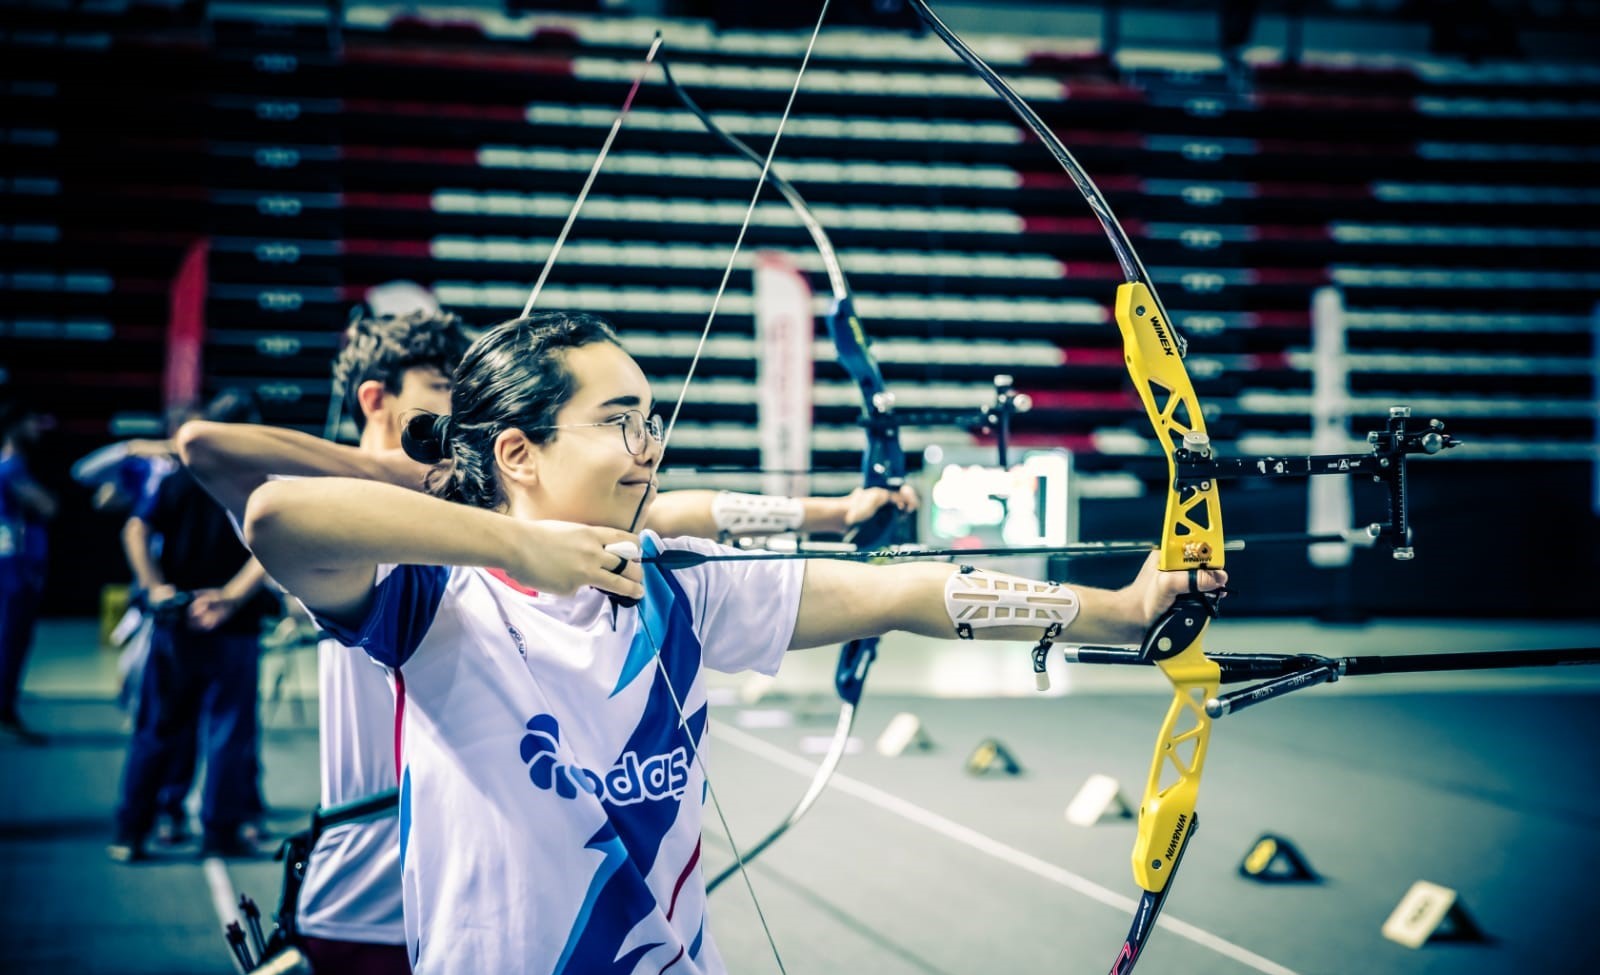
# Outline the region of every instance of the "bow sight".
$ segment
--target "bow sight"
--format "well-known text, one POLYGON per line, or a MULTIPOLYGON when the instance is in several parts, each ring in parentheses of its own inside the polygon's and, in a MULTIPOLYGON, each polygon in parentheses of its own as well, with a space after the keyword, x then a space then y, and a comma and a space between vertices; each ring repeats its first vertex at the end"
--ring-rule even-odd
MULTIPOLYGON (((1174 454, 1174 489, 1182 496, 1209 489, 1212 481, 1252 478, 1288 478, 1335 474, 1360 475, 1369 473, 1375 482, 1384 484, 1388 495, 1388 522, 1370 524, 1366 530, 1375 541, 1387 541, 1396 560, 1408 560, 1414 557, 1407 504, 1406 463, 1409 454, 1433 455, 1461 444, 1446 431, 1443 421, 1431 418, 1423 429, 1407 429, 1412 413, 1408 406, 1391 406, 1385 428, 1366 434, 1371 450, 1365 453, 1332 454, 1285 457, 1264 456, 1256 457, 1216 458, 1205 434, 1197 431, 1186 434, 1174 454)), ((1200 561, 1209 561, 1209 553, 1197 553, 1200 561)))

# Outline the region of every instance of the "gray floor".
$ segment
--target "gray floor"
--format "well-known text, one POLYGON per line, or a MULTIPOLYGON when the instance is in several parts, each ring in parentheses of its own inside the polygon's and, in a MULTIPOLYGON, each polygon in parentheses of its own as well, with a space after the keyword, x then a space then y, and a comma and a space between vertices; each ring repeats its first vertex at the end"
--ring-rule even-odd
MULTIPOLYGON (((1200 799, 1201 824, 1140 972, 1501 972, 1581 968, 1597 904, 1589 879, 1600 866, 1600 667, 1491 675, 1350 682, 1272 703, 1217 723, 1200 799), (1404 948, 1380 936, 1380 924, 1418 878, 1454 888, 1490 940, 1404 948), (1235 867, 1259 834, 1270 831, 1291 838, 1325 879, 1317 885, 1266 885, 1240 878, 1235 867)), ((1127 863, 1134 827, 1116 819, 1088 829, 1067 824, 1062 810, 1090 774, 1110 774, 1136 799, 1166 701, 1149 674, 1082 674, 1059 696, 987 696, 1012 687, 1019 656, 982 648, 891 643, 857 722, 862 745, 809 816, 748 871, 788 972, 1105 972, 1126 929, 1135 890, 1127 863), (932 751, 883 759, 870 745, 900 711, 916 713, 936 744, 932 751), (965 755, 984 737, 998 737, 1024 765, 1022 776, 973 777, 962 769, 965 755)), ((49 624, 42 633, 24 713, 52 737, 47 748, 0 743, 0 972, 223 972, 230 970, 206 876, 189 847, 136 867, 112 865, 103 853, 125 736, 125 719, 106 698, 115 670, 86 625, 49 624)), ((713 784, 737 837, 747 845, 780 819, 805 787, 817 738, 831 734, 835 704, 821 692, 831 660, 821 653, 798 658, 774 687, 722 681, 709 757, 713 784)), ((266 682, 281 698, 266 705, 265 789, 279 827, 296 826, 316 799, 316 745, 306 659, 268 662, 266 682)), ((1240 649, 1311 638, 1327 650, 1595 644, 1597 626, 1393 626, 1356 631, 1273 623, 1229 627, 1240 649)), ((743 883, 736 877, 713 896, 714 931, 735 973, 778 971, 743 883)), ((278 894, 276 864, 229 862, 229 881, 269 904, 278 894)), ((731 861, 727 840, 708 815, 708 869, 731 861)))

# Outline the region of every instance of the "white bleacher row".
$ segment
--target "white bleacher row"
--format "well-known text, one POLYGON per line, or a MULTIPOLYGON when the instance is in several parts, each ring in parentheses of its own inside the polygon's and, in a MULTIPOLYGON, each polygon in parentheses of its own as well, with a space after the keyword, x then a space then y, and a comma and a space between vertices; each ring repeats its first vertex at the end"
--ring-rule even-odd
POLYGON ((1600 162, 1600 146, 1586 145, 1540 145, 1516 143, 1467 143, 1424 140, 1414 143, 1414 150, 1420 158, 1440 161, 1511 162, 1600 162))
MULTIPOLYGON (((897 408, 909 410, 928 409, 971 409, 974 416, 995 397, 993 386, 982 383, 917 382, 893 384, 897 408)), ((687 402, 698 405, 733 406, 753 405, 759 398, 758 384, 752 380, 706 377, 697 375, 688 391, 687 402)), ((812 388, 812 403, 818 407, 847 407, 859 409, 862 402, 860 392, 851 381, 816 381, 812 388)), ((651 384, 657 410, 670 414, 670 406, 676 402, 682 388, 683 375, 656 377, 651 384)), ((630 336, 623 339, 636 356, 638 344, 630 336)), ((831 345, 827 357, 832 358, 831 345)))
POLYGON ((12 241, 22 243, 54 243, 60 240, 60 228, 54 224, 32 223, 0 223, 0 241, 12 241))
MULTIPOLYGON (((1434 351, 1430 353, 1347 353, 1340 358, 1342 367, 1352 372, 1406 375, 1461 375, 1590 376, 1594 370, 1594 364, 1584 357, 1532 356, 1512 351, 1492 353, 1434 351)), ((1307 351, 1292 351, 1286 358, 1294 368, 1309 373, 1316 369, 1316 355, 1307 351)))
POLYGON ((60 271, 41 269, 10 269, 0 271, 0 291, 105 294, 113 293, 114 276, 101 270, 81 269, 60 271))
POLYGON ((1339 243, 1378 245, 1476 247, 1600 248, 1600 230, 1584 230, 1523 227, 1451 226, 1333 221, 1327 225, 1332 239, 1339 243))
MULTIPOLYGON (((890 320, 927 323, 941 321, 1083 325, 1109 324, 1111 315, 1100 302, 1081 299, 1034 300, 950 295, 860 293, 855 296, 857 311, 865 321, 890 320)), ((578 308, 598 314, 633 313, 709 314, 713 295, 704 289, 580 286, 547 285, 540 297, 540 308, 578 308)), ((435 281, 430 290, 445 308, 483 308, 513 311, 522 307, 530 291, 531 282, 435 281)), ((751 293, 730 288, 721 302, 720 314, 749 319, 755 312, 751 293)), ((812 305, 817 314, 824 314, 830 298, 819 294, 812 305)))
MULTIPOLYGON (((889 163, 785 158, 780 155, 777 165, 785 178, 795 184, 828 183, 856 186, 905 186, 1014 191, 1026 186, 1026 175, 1011 166, 986 163, 959 164, 916 162, 889 163)), ((1600 189, 1576 186, 1519 186, 1376 180, 1366 184, 1369 194, 1378 201, 1430 203, 1600 205, 1600 189)), ((608 155, 603 169, 612 176, 729 180, 752 185, 756 171, 748 159, 681 153, 667 154, 619 150, 608 155)), ((487 144, 476 151, 477 162, 482 168, 587 173, 593 163, 594 152, 487 144)), ((1233 199, 1255 199, 1267 195, 1259 184, 1250 181, 1147 178, 1139 180, 1140 191, 1150 195, 1179 197, 1195 205, 1214 204, 1233 199)), ((1309 183, 1295 188, 1297 199, 1319 197, 1319 184, 1309 183)))
MULTIPOLYGON (((862 294, 856 296, 857 309, 865 321, 886 320, 916 322, 973 321, 1071 325, 1098 325, 1111 323, 1109 311, 1097 301, 1082 299, 1034 299, 979 297, 962 295, 862 294)), ((1547 313, 1487 313, 1471 310, 1374 308, 1347 312, 1347 328, 1369 331, 1463 331, 1481 333, 1576 333, 1594 328, 1588 316, 1547 313)), ((710 296, 700 289, 620 289, 548 285, 541 298, 544 307, 584 308, 599 313, 669 311, 680 314, 704 314, 710 311, 710 296)), ((518 309, 527 298, 528 284, 499 282, 439 281, 432 286, 433 293, 445 307, 518 309)), ((1213 318, 1216 322, 1190 329, 1205 332, 1250 324, 1250 317, 1200 311, 1190 316, 1175 310, 1174 317, 1213 318)), ((730 290, 723 300, 722 313, 749 318, 755 312, 750 293, 730 290)), ((825 314, 828 297, 818 295, 813 306, 817 314, 825 314)))
MULTIPOLYGON (((1030 141, 1016 124, 962 119, 912 119, 876 116, 792 115, 784 129, 786 139, 794 136, 917 144, 949 143, 959 145, 1021 146, 1030 141)), ((1438 161, 1463 161, 1600 162, 1600 147, 1579 145, 1505 144, 1426 140, 1412 144, 1417 157, 1438 161)), ((1194 134, 1141 134, 1139 148, 1144 152, 1178 154, 1197 162, 1217 163, 1231 156, 1261 155, 1264 151, 1261 139, 1194 134)), ((525 118, 530 124, 589 128, 604 134, 616 116, 615 108, 534 102, 525 107, 525 118)), ((702 123, 684 110, 634 108, 625 119, 626 129, 659 132, 704 132, 702 123)), ((712 113, 719 127, 744 139, 769 139, 777 129, 779 114, 721 111, 712 113)), ((1275 138, 1271 149, 1278 154, 1294 151, 1313 156, 1320 150, 1316 144, 1275 138)), ((1091 132, 1063 135, 1071 149, 1079 142, 1103 143, 1107 136, 1091 132)))
MULTIPOLYGON (((941 143, 1016 146, 1026 142, 1021 130, 1013 123, 954 119, 936 120, 871 116, 808 115, 792 115, 784 126, 785 139, 797 136, 824 139, 851 139, 880 142, 903 142, 920 145, 941 143)), ((525 117, 532 126, 553 125, 607 131, 616 115, 616 108, 535 102, 526 106, 525 117)), ((706 133, 701 121, 683 108, 663 109, 636 107, 626 116, 624 129, 655 132, 706 133)), ((720 128, 743 139, 769 139, 776 130, 780 114, 719 111, 711 113, 720 128)))
MULTIPOLYGON (((669 50, 729 56, 799 58, 808 38, 808 31, 719 31, 704 21, 542 15, 507 16, 497 5, 492 9, 460 5, 408 5, 402 10, 391 4, 352 4, 346 7, 345 25, 360 30, 383 31, 397 18, 443 26, 473 23, 489 38, 514 41, 529 39, 538 29, 569 31, 586 46, 648 46, 655 31, 661 29, 672 41, 669 50)), ((1467 63, 1460 60, 1419 55, 1358 53, 1310 49, 1301 52, 1300 60, 1307 68, 1335 69, 1352 73, 1408 71, 1431 84, 1477 84, 1496 87, 1600 84, 1600 66, 1525 60, 1467 63)), ((894 31, 827 28, 820 35, 814 57, 821 59, 892 61, 936 65, 950 62, 950 51, 935 36, 894 31)), ((971 34, 964 37, 983 58, 998 69, 1023 69, 1042 54, 1068 57, 1100 54, 1098 37, 1078 39, 971 34)), ((1221 73, 1225 66, 1219 55, 1128 46, 1113 53, 1114 63, 1122 70, 1165 70, 1181 73, 1221 73)), ((1259 67, 1281 63, 1282 49, 1258 44, 1244 51, 1245 60, 1259 67)))
MULTIPOLYGON (((1538 271, 1484 267, 1464 269, 1373 265, 1335 264, 1325 269, 1329 280, 1345 287, 1419 289, 1503 289, 1585 291, 1600 294, 1600 272, 1568 271, 1538 271)), ((906 252, 851 251, 851 260, 840 259, 848 272, 991 279, 1001 283, 1025 279, 1063 281, 1075 277, 1072 264, 1046 259, 1017 259, 1014 271, 1010 257, 906 252)), ((666 247, 643 243, 599 242, 568 246, 561 254, 557 264, 606 270, 633 267, 721 270, 727 261, 727 246, 678 244, 666 247)), ((1248 287, 1262 282, 1259 269, 1166 265, 1149 269, 1150 278, 1157 286, 1171 286, 1197 296, 1214 293, 1229 287, 1248 287)), ((457 246, 434 252, 435 259, 516 262, 536 266, 543 264, 549 245, 505 242, 493 245, 457 246)), ((780 248, 804 269, 821 271, 822 263, 815 250, 780 248)), ((1093 279, 1104 277, 1099 264, 1093 279)), ((626 270, 619 270, 615 277, 626 278, 626 270)))
MULTIPOLYGON (((1421 225, 1335 220, 1326 225, 1332 242, 1382 245, 1600 247, 1600 231, 1523 227, 1421 225)), ((1027 231, 1027 219, 1006 209, 944 206, 934 209, 906 206, 811 204, 811 208, 825 229, 893 230, 911 234, 952 233, 1015 236, 1027 231)), ((673 199, 639 196, 589 196, 581 213, 591 219, 647 223, 737 227, 742 223, 748 204, 731 200, 673 199)), ((431 194, 431 209, 440 214, 564 219, 572 208, 572 197, 564 194, 438 189, 431 194)), ((1192 242, 1198 230, 1211 242, 1250 242, 1264 237, 1260 225, 1147 222, 1129 234, 1136 238, 1192 242)), ((792 209, 784 202, 760 203, 750 221, 754 227, 790 227, 798 225, 792 209)))
POLYGON ((39 316, 30 316, 15 318, 0 318, 0 336, 21 340, 56 340, 74 342, 103 342, 112 340, 116 334, 114 326, 106 319, 84 318, 66 318, 39 316))
POLYGON ((1597 325, 1593 316, 1547 312, 1541 313, 1491 312, 1429 308, 1363 308, 1347 308, 1344 316, 1346 328, 1351 331, 1394 332, 1545 334, 1575 334, 1596 331, 1597 325))
POLYGON ((1553 290, 1584 291, 1600 295, 1600 272, 1506 270, 1491 268, 1456 269, 1395 266, 1363 266, 1336 264, 1327 268, 1334 283, 1349 287, 1376 288, 1433 288, 1456 289, 1462 288, 1520 290, 1553 290))
MULTIPOLYGON (((977 340, 877 338, 872 340, 872 354, 881 363, 983 366, 1003 372, 1011 369, 1057 367, 1068 362, 1067 354, 1053 342, 1025 339, 977 340)), ((631 331, 625 335, 626 346, 636 357, 690 361, 700 345, 700 333, 682 333, 631 331)), ((757 342, 748 335, 719 335, 713 322, 713 332, 707 339, 700 355, 707 360, 753 361, 757 353, 757 342)), ((818 340, 813 345, 814 361, 834 361, 835 349, 830 341, 818 340)), ((956 402, 930 400, 922 406, 964 406, 968 401, 964 399, 956 402)), ((918 384, 918 389, 935 389, 931 384, 918 384)), ((974 388, 968 384, 959 387, 964 391, 974 388)))
MULTIPOLYGON (((810 31, 717 30, 708 21, 586 17, 579 15, 528 14, 510 17, 500 9, 477 8, 462 4, 408 5, 403 11, 391 4, 355 4, 345 7, 345 26, 368 31, 384 31, 400 16, 410 23, 431 23, 441 27, 472 23, 487 37, 498 40, 527 40, 540 31, 566 31, 578 37, 584 46, 647 47, 658 29, 669 40, 668 52, 796 59, 804 52, 810 31)), ((953 58, 948 48, 934 36, 915 37, 906 32, 826 27, 817 40, 814 59, 901 61, 924 64, 948 63, 953 58)), ((1097 44, 1091 40, 990 37, 971 38, 972 47, 994 66, 1022 67, 1038 54, 1088 55, 1096 52, 1097 44)))
MULTIPOLYGON (((979 144, 1006 147, 1025 145, 1027 141, 1014 125, 954 120, 914 120, 877 116, 820 116, 793 117, 784 127, 786 136, 792 130, 808 137, 875 143, 896 142, 910 146, 979 144)), ((1266 155, 1320 157, 1327 151, 1320 143, 1288 139, 1261 140, 1204 133, 1156 133, 1140 135, 1135 146, 1114 131, 1063 131, 1069 149, 1136 149, 1145 154, 1178 156, 1191 163, 1214 166, 1230 158, 1266 155)), ((1600 150, 1587 145, 1524 143, 1491 144, 1434 140, 1412 144, 1409 151, 1418 158, 1434 162, 1479 161, 1569 163, 1594 162, 1600 150)), ((331 119, 346 113, 452 118, 452 104, 364 100, 348 104, 339 98, 302 97, 271 103, 280 109, 331 119)), ((522 112, 530 124, 589 129, 597 145, 615 117, 615 108, 530 103, 522 112)), ((628 124, 633 131, 702 132, 700 124, 688 111, 639 108, 629 115, 628 124)), ((777 115, 729 114, 719 123, 738 134, 761 142, 777 130, 777 115)), ((230 112, 258 113, 265 103, 255 95, 213 95, 206 98, 207 106, 230 112)), ((860 155, 871 156, 876 150, 866 148, 860 155)))
MULTIPOLYGON (((1041 255, 853 248, 839 252, 839 261, 848 274, 1011 281, 1062 281, 1075 276, 1072 263, 1041 255)), ((1464 269, 1338 264, 1327 269, 1336 283, 1365 287, 1444 287, 1600 290, 1600 273, 1510 270, 1479 267, 1464 269)), ((731 244, 716 244, 598 241, 566 244, 559 258, 570 265, 618 269, 617 277, 626 279, 628 268, 720 271, 725 266, 731 244)), ((440 235, 429 241, 430 256, 437 261, 544 264, 553 244, 542 239, 440 235)), ((1259 270, 1162 266, 1150 271, 1153 280, 1201 292, 1206 286, 1200 278, 1244 286, 1256 282, 1259 270)), ((821 254, 813 248, 763 246, 761 250, 785 256, 804 271, 823 272, 821 254)), ((1594 247, 1600 232, 1574 232, 1569 246, 1594 247)), ((1553 246, 1549 243, 1502 241, 1501 246, 1553 246)))
POLYGON ((1444 118, 1475 118, 1589 120, 1600 119, 1600 101, 1578 100, 1443 97, 1415 97, 1412 104, 1420 114, 1444 118))
MULTIPOLYGON (((1011 211, 997 208, 890 206, 867 204, 842 205, 811 202, 810 207, 825 228, 892 230, 910 233, 969 233, 1020 234, 1025 228, 1024 218, 1011 211)), ((747 201, 592 195, 584 202, 584 217, 616 221, 737 227, 743 222, 747 201)), ((564 219, 573 207, 573 196, 565 194, 440 188, 431 193, 431 208, 437 213, 513 217, 564 219)), ((750 221, 753 227, 789 227, 798 225, 793 209, 784 202, 759 203, 750 221)))
MULTIPOLYGON (((780 156, 776 164, 786 179, 798 185, 827 182, 858 185, 927 186, 1014 190, 1023 186, 1023 175, 1011 166, 979 163, 961 164, 918 162, 857 162, 834 160, 801 160, 780 156)), ((752 186, 758 172, 749 160, 725 155, 716 156, 685 153, 657 153, 616 149, 605 160, 604 173, 613 178, 618 175, 730 180, 752 186)), ((484 145, 476 151, 477 162, 482 168, 587 173, 594 161, 595 151, 521 147, 509 145, 484 145)))
POLYGON ((1425 183, 1382 180, 1369 183, 1373 198, 1387 202, 1491 204, 1513 206, 1536 205, 1600 205, 1600 188, 1569 186, 1538 186, 1526 185, 1425 183))
MULTIPOLYGON (((991 100, 995 97, 984 81, 969 73, 932 73, 921 71, 849 70, 812 66, 802 80, 802 90, 809 94, 872 96, 881 99, 904 98, 921 100, 926 98, 991 100)), ((1408 105, 1416 114, 1438 118, 1580 120, 1600 118, 1600 101, 1553 98, 1453 97, 1419 95, 1408 99, 1408 105)), ((688 89, 723 88, 741 92, 766 91, 778 96, 789 92, 795 83, 795 66, 770 67, 722 63, 702 64, 672 61, 673 76, 688 89)), ((630 85, 639 71, 640 60, 578 56, 571 60, 571 74, 580 81, 630 85)), ((1066 104, 1080 96, 1074 93, 1074 82, 1045 77, 1015 76, 1007 79, 1015 91, 1033 105, 1066 104)), ((1395 96, 1343 95, 1340 107, 1350 111, 1353 102, 1368 101, 1373 112, 1392 113, 1395 96)), ((1185 100, 1194 115, 1215 115, 1229 107, 1212 96, 1196 95, 1185 100)))
MULTIPOLYGON (((1013 280, 1057 281, 1068 277, 1069 265, 1049 256, 962 252, 850 248, 837 255, 848 273, 1013 280)), ((560 263, 619 268, 618 278, 626 278, 626 268, 697 270, 723 270, 733 242, 712 244, 621 241, 567 242, 560 254, 560 263)), ((544 264, 554 243, 544 238, 475 237, 440 234, 429 241, 430 257, 441 262, 460 261, 544 264)), ((825 269, 819 252, 813 247, 762 246, 763 251, 783 255, 803 270, 820 272, 825 269)))
MULTIPOLYGON (((1476 397, 1456 394, 1427 396, 1400 392, 1364 393, 1330 401, 1330 406, 1344 412, 1382 416, 1392 404, 1411 406, 1414 415, 1452 419, 1458 422, 1469 419, 1592 419, 1596 413, 1594 399, 1588 396, 1534 398, 1519 396, 1476 397)), ((1255 391, 1241 393, 1227 411, 1233 415, 1301 415, 1309 417, 1314 404, 1313 393, 1255 391)))

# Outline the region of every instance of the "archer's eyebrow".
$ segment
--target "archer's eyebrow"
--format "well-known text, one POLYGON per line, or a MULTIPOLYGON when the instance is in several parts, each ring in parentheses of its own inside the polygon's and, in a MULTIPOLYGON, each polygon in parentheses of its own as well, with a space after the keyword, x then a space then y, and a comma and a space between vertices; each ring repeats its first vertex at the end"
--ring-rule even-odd
POLYGON ((639 397, 631 395, 622 395, 607 400, 600 404, 598 408, 604 410, 619 407, 626 409, 639 409, 642 401, 639 397))

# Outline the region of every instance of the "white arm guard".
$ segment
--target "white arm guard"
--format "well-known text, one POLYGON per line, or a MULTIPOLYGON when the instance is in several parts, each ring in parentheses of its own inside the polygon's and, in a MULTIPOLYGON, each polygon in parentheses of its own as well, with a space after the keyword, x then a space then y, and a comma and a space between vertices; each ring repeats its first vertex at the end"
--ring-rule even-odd
POLYGON ((992 573, 985 570, 962 566, 960 571, 951 575, 944 586, 945 606, 960 638, 972 639, 974 629, 998 627, 1038 625, 1058 632, 1072 623, 1079 611, 1079 601, 1074 591, 1063 585, 992 573))
POLYGON ((803 527, 804 507, 801 499, 729 492, 723 491, 717 494, 712 503, 711 513, 719 533, 730 536, 771 534, 799 530, 803 527))
POLYGON ((1049 690, 1049 680, 1045 670, 1045 660, 1052 641, 1078 616, 1080 604, 1076 593, 1067 586, 992 573, 962 565, 946 582, 944 593, 946 609, 960 639, 973 639, 973 630, 993 627, 1039 625, 1044 631, 1033 653, 1036 685, 1040 691, 1049 690))

